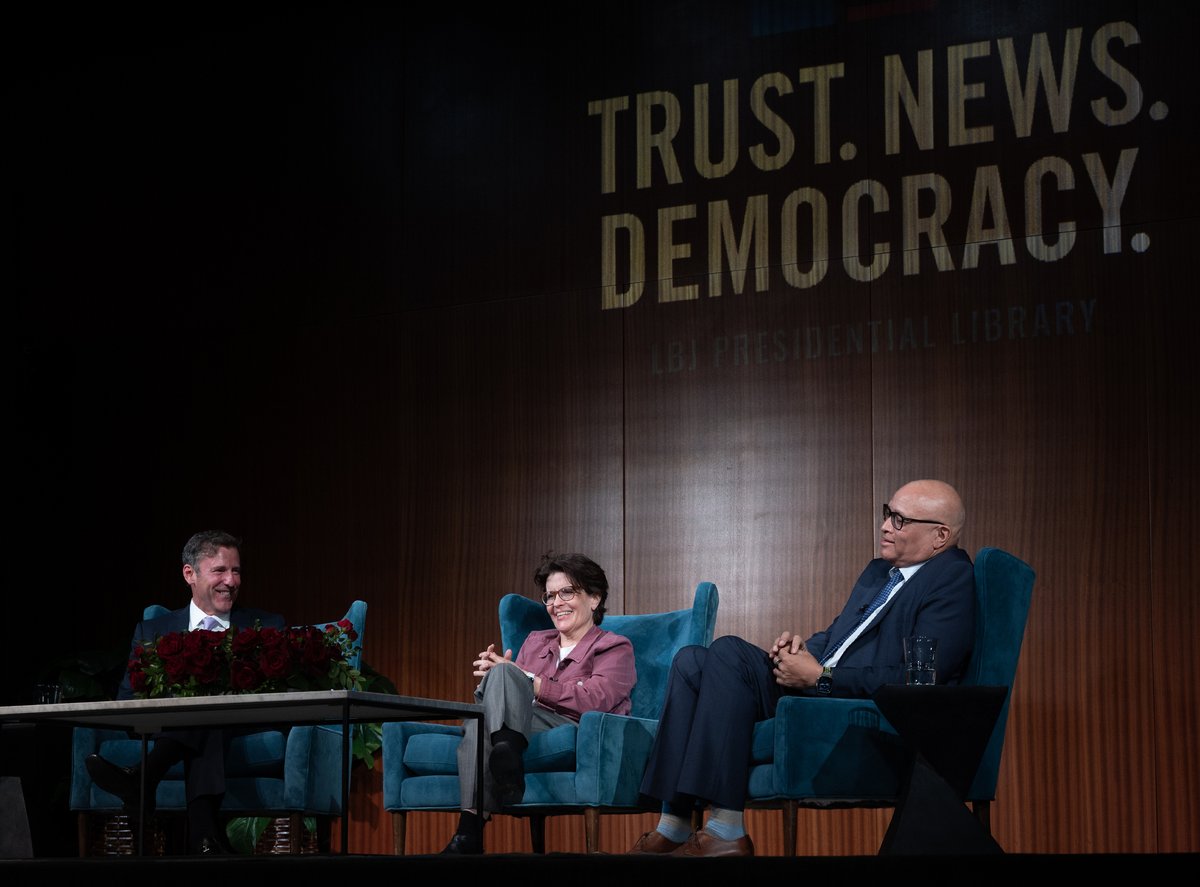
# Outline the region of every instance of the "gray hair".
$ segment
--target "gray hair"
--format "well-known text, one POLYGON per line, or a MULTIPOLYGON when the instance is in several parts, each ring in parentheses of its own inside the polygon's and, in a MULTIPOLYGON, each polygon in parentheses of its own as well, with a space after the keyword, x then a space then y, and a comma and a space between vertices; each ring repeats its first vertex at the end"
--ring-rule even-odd
POLYGON ((182 552, 182 564, 196 567, 199 560, 216 555, 220 548, 231 548, 240 550, 242 540, 226 532, 218 530, 209 530, 196 533, 186 543, 182 552))

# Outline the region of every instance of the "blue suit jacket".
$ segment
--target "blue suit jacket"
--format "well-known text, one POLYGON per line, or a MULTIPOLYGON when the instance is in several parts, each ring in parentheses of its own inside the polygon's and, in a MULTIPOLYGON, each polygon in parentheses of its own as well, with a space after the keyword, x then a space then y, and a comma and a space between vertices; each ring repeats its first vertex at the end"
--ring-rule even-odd
MULTIPOLYGON (((190 607, 186 606, 154 619, 140 621, 134 631, 130 647, 130 660, 133 655, 133 650, 142 643, 152 641, 166 634, 173 632, 186 631, 189 623, 190 607)), ((232 627, 243 628, 253 627, 257 621, 262 627, 285 628, 285 621, 281 615, 249 608, 234 607, 230 615, 230 623, 232 627)), ((134 699, 127 668, 117 695, 118 699, 134 699)))
MULTIPOLYGON (((882 607, 879 615, 843 654, 833 672, 833 695, 868 698, 884 684, 904 683, 903 638, 917 634, 937 638, 937 683, 958 683, 966 667, 973 646, 976 602, 973 565, 968 555, 956 546, 932 558, 882 607)), ((841 614, 829 628, 810 637, 804 645, 819 660, 828 645, 836 642, 856 624, 859 614, 886 582, 891 563, 875 558, 861 574, 841 614)))

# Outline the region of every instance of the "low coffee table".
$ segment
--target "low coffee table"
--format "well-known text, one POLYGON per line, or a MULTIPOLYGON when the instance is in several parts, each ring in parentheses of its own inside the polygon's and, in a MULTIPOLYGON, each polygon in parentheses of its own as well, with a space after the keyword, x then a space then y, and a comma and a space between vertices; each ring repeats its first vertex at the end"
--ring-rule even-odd
MULTIPOLYGON (((165 729, 209 727, 269 727, 283 725, 329 724, 342 726, 341 803, 341 853, 347 853, 349 808, 350 727, 352 723, 409 720, 483 720, 483 707, 478 704, 347 690, 257 694, 27 705, 0 707, 0 724, 61 723, 65 725, 126 730, 141 736, 143 764, 149 737, 165 729)), ((476 763, 478 793, 483 789, 483 743, 479 744, 476 763)), ((477 810, 483 799, 477 795, 477 810)), ((142 850, 140 830, 138 853, 142 850)))

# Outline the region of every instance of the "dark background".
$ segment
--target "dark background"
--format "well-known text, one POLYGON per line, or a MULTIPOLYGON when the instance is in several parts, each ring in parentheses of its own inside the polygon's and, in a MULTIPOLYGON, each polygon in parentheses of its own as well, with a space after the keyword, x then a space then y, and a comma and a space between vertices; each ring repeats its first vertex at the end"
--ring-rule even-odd
MULTIPOLYGON (((143 605, 186 601, 177 554, 191 531, 217 525, 244 536, 245 600, 300 622, 337 618, 356 597, 370 602, 365 657, 407 694, 466 697, 472 653, 497 638, 495 604, 504 593, 527 590, 539 555, 550 548, 585 550, 609 571, 613 613, 686 607, 698 580, 716 581, 722 597, 717 632, 766 643, 784 628, 807 632, 827 625, 874 546, 879 504, 912 477, 939 476, 959 486, 970 514, 964 547, 1002 546, 1038 571, 992 826, 1003 847, 1020 853, 1197 851, 1196 586, 1185 529, 1198 492, 1194 463, 1197 215, 1196 16, 1164 3, 965 2, 531 5, 473 16, 354 7, 269 15, 209 7, 148 14, 63 10, 22 17, 5 29, 6 308, 12 403, 5 703, 21 702, 63 654, 120 649, 143 605), (1054 133, 1042 98, 1028 139, 1013 132, 996 39, 1012 37, 1022 73, 1033 33, 1046 32, 1057 71, 1069 27, 1083 35, 1069 128, 1054 133), (749 196, 769 199, 768 286, 757 291, 752 267, 741 292, 725 270, 722 297, 711 296, 706 225, 711 201, 728 200, 736 228, 749 196), (898 156, 883 151, 881 61, 898 52, 911 79, 921 49, 933 50, 935 147, 919 150, 905 122, 898 156), (830 268, 818 286, 796 289, 780 267, 780 205, 798 187, 818 188, 828 199, 830 268), (955 270, 938 271, 923 240, 917 275, 902 274, 902 178, 940 174, 954 197, 944 228, 955 270), (629 211, 643 220, 647 240, 645 293, 628 309, 600 310, 600 219, 629 211), (667 184, 655 155, 651 188, 634 187, 633 97, 655 89, 680 98, 679 184, 667 184), (1074 189, 1044 194, 1046 219, 1076 221, 1075 246, 1058 262, 1036 261, 1025 247, 1025 171, 1042 157, 1061 157, 1074 170, 1074 189), (692 164, 693 84, 710 84, 712 153, 720 148, 721 83, 739 78, 739 163, 728 177, 705 180, 692 164), (864 217, 860 243, 890 242, 890 268, 870 284, 843 271, 842 195, 863 178, 883 183, 891 208, 864 217), (1144 105, 1130 124, 1102 126, 1089 102, 1123 97, 1091 60, 1092 35, 1108 22, 1131 23, 1141 43, 1108 50, 1142 84, 1144 105), (796 156, 785 169, 765 174, 748 162, 748 145, 770 140, 747 110, 750 83, 776 70, 797 88, 769 101, 796 131, 796 156), (961 267, 975 170, 999 168, 1016 260, 984 243, 978 269, 961 267), (985 96, 966 102, 968 125, 995 125, 992 142, 948 146, 947 47, 979 41, 990 50, 964 67, 985 96), (1103 252, 1102 220, 1081 156, 1097 152, 1109 177, 1125 149, 1138 148, 1114 253, 1103 252), (692 252, 672 266, 676 284, 697 283, 698 299, 659 303, 656 214, 663 207, 696 206, 673 230, 692 252), (799 68, 841 61, 846 73, 831 86, 832 161, 814 163, 811 88, 797 84, 799 68), (600 193, 600 125, 588 102, 630 95, 618 126, 618 190, 600 193), (910 346, 831 350, 830 332, 908 322, 918 331, 910 346), (1034 313, 1072 304, 1073 326, 1034 336, 1034 313), (989 309, 1005 319, 1001 334, 965 333, 989 309), (819 356, 791 347, 816 327, 824 338, 819 356), (671 342, 698 359, 670 373, 671 342), (1007 327, 1012 308, 1026 311, 1025 327, 1007 327), (732 362, 740 334, 748 360, 732 362)), ((71 853, 70 821, 51 787, 65 777, 65 738, 47 735, 17 757, 48 789, 36 792, 41 846, 71 853)), ((801 853, 873 853, 886 812, 802 813, 801 853)), ((363 774, 351 849, 384 853, 391 845, 375 774, 363 774)), ((440 848, 451 819, 429 815, 409 824, 410 852, 440 848)), ((606 817, 602 845, 621 850, 646 826, 646 817, 606 817)), ((579 824, 564 820, 550 830, 552 849, 583 849, 579 824)), ((751 817, 761 852, 778 852, 775 817, 751 817)), ((496 828, 498 849, 525 849, 522 822, 496 828)), ((800 214, 800 270, 810 261, 805 214, 800 214)))

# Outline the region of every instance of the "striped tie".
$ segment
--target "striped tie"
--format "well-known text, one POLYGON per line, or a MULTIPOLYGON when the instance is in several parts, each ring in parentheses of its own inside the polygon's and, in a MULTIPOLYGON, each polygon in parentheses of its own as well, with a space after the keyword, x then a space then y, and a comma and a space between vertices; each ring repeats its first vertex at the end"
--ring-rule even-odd
POLYGON ((223 630, 220 620, 213 616, 210 615, 205 617, 197 627, 200 630, 216 631, 223 630))
POLYGON ((887 599, 890 593, 903 578, 900 568, 892 567, 889 573, 889 580, 874 597, 866 608, 861 611, 858 619, 852 627, 841 637, 837 643, 828 648, 826 652, 818 662, 823 666, 841 647, 849 636, 853 634, 859 627, 870 618, 873 614, 887 599))

